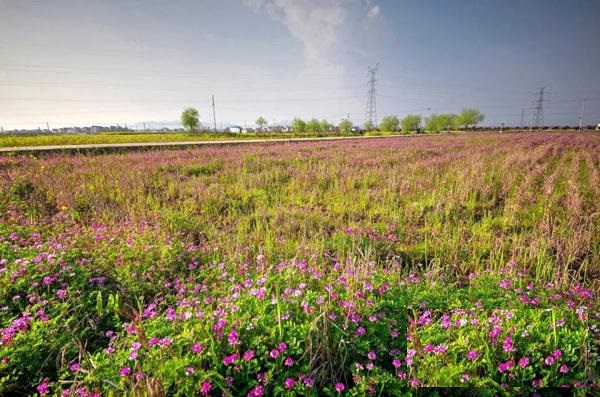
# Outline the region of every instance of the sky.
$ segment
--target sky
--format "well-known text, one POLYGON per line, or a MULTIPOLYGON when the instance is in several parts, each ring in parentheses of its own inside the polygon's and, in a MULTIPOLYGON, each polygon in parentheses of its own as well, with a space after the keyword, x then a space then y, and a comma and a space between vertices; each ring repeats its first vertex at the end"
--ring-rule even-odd
POLYGON ((396 115, 457 112, 466 107, 479 108, 486 116, 483 125, 519 125, 524 110, 525 124, 529 124, 538 90, 545 85, 544 122, 548 125, 576 125, 586 98, 584 124, 600 123, 600 1, 590 0, 133 0, 0 0, 0 126, 7 129, 93 125, 164 126, 176 126, 184 106, 198 107, 202 124, 213 126, 211 98, 214 94, 217 127, 233 124, 252 126, 260 115, 271 124, 286 124, 295 117, 326 119, 335 124, 348 115, 354 124, 364 123, 368 89, 368 67, 378 64, 376 88, 377 117, 396 115))

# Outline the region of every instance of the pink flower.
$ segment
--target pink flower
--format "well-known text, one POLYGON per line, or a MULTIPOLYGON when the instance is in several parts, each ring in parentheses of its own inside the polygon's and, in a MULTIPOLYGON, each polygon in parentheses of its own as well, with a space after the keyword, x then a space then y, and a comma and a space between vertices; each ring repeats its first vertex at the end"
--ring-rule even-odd
POLYGON ((521 359, 520 357, 518 364, 520 368, 524 368, 528 366, 530 362, 530 359, 527 357, 522 357, 521 359))
POLYGON ((287 347, 286 343, 282 342, 278 345, 277 349, 280 351, 278 352, 282 352, 286 351, 287 347))
POLYGON ((361 336, 359 335, 364 335, 366 331, 364 327, 363 326, 359 326, 355 333, 355 334, 361 336))
POLYGON ((488 337, 494 340, 499 336, 502 331, 502 330, 499 326, 495 325, 492 330, 488 333, 488 337))
POLYGON ((40 396, 44 396, 48 394, 49 392, 49 388, 48 381, 49 380, 45 379, 39 384, 38 384, 36 388, 40 396))
POLYGON ((248 350, 243 354, 243 358, 245 361, 249 361, 253 359, 255 356, 255 355, 254 351, 250 350, 248 350))
POLYGON ((193 374, 195 370, 194 367, 188 367, 185 372, 188 376, 193 374))
POLYGON ((289 367, 293 366, 294 362, 294 361, 291 357, 287 357, 284 362, 284 365, 289 367))
POLYGON ((562 354, 561 350, 558 349, 554 351, 552 355, 555 359, 559 359, 562 355, 562 354))
POLYGON ((553 356, 547 356, 544 361, 546 365, 550 366, 550 365, 554 364, 555 360, 553 356))
POLYGON ((294 378, 290 377, 289 377, 285 379, 284 384, 285 388, 287 389, 291 389, 295 386, 295 382, 294 378))
POLYGON ((210 382, 209 381, 205 381, 201 384, 200 391, 201 393, 207 395, 210 391, 212 387, 210 382))
POLYGON ((512 360, 510 360, 500 364, 498 367, 499 372, 504 372, 508 370, 513 367, 514 364, 512 360))
POLYGON ((120 376, 123 377, 128 376, 131 372, 131 368, 127 366, 126 367, 122 367, 119 372, 120 376))
POLYGON ((372 351, 367 354, 369 355, 367 355, 370 360, 375 360, 377 357, 376 353, 372 351))
POLYGON ((264 387, 262 385, 258 385, 249 391, 249 392, 247 396, 250 397, 259 397, 263 395, 264 391, 264 387))
POLYGON ((223 361, 224 365, 228 366, 229 365, 233 363, 238 357, 238 353, 234 353, 230 355, 224 357, 223 361))
POLYGON ((335 390, 340 393, 342 393, 345 389, 345 385, 343 383, 339 382, 335 384, 335 390))
POLYGON ((512 337, 508 336, 506 336, 506 337, 503 344, 503 348, 505 352, 512 352, 515 350, 513 346, 513 342, 512 337))
POLYGON ((312 388, 314 384, 314 380, 310 377, 309 376, 301 375, 300 378, 306 387, 311 388, 312 388))
POLYGON ((64 299, 67 295, 67 291, 63 289, 59 289, 56 294, 60 299, 64 299))
POLYGON ((74 373, 79 371, 80 369, 80 365, 78 363, 74 363, 70 365, 70 371, 74 373))
POLYGON ((396 358, 392 361, 392 365, 396 368, 399 368, 401 365, 401 360, 400 360, 396 358))
POLYGON ((442 317, 440 326, 444 328, 446 328, 450 327, 451 323, 451 319, 450 315, 446 314, 445 313, 442 317))
POLYGON ((467 359, 472 361, 476 359, 479 355, 477 351, 476 350, 472 350, 467 353, 467 359))
POLYGON ((462 374, 460 379, 462 383, 466 382, 470 379, 470 375, 465 373, 466 374, 462 374))
POLYGON ((447 345, 443 344, 437 346, 434 348, 434 352, 437 356, 437 354, 441 354, 447 351, 448 349, 447 345))
POLYGON ((541 379, 536 379, 532 380, 532 386, 537 388, 540 387, 541 387, 542 383, 541 379))
POLYGON ((270 356, 273 360, 274 359, 278 358, 280 354, 280 351, 276 349, 273 349, 272 351, 271 349, 270 356))
POLYGON ((434 350, 434 346, 430 344, 429 344, 424 347, 424 352, 429 353, 427 352, 432 352, 434 350))
POLYGON ((559 369, 559 372, 563 374, 565 374, 569 371, 569 367, 565 364, 562 364, 559 369))
POLYGON ((236 329, 232 329, 229 334, 228 339, 228 343, 233 346, 233 345, 237 345, 241 343, 240 342, 238 338, 238 333, 236 329))
POLYGON ((193 345, 192 350, 193 353, 199 353, 203 348, 202 344, 198 343, 197 343, 193 345))

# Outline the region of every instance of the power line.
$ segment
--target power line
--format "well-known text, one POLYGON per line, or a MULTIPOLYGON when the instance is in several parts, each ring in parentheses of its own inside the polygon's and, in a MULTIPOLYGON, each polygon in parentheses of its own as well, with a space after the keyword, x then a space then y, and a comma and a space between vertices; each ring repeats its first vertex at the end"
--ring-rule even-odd
MULTIPOLYGON (((195 101, 191 99, 183 99, 179 100, 175 99, 171 100, 165 100, 133 99, 135 98, 118 100, 106 99, 91 99, 69 98, 50 98, 22 97, 8 97, 2 96, 0 100, 38 101, 59 102, 88 102, 121 103, 138 102, 142 103, 146 102, 151 103, 189 103, 195 101)), ((237 100, 226 101, 229 103, 248 103, 265 102, 269 103, 274 102, 293 102, 331 100, 342 100, 359 98, 363 98, 363 95, 347 95, 349 96, 335 97, 322 97, 300 98, 259 99, 237 100)))

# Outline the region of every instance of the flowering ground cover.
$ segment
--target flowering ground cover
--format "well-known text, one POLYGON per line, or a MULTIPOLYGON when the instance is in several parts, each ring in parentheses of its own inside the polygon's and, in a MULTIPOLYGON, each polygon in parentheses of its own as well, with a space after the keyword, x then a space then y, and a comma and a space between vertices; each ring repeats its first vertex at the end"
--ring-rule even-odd
POLYGON ((412 395, 450 392, 444 387, 464 387, 471 393, 513 394, 564 387, 576 395, 598 391, 600 340, 598 293, 600 268, 600 183, 600 136, 574 133, 446 136, 368 141, 320 142, 158 151, 88 156, 0 157, 0 391, 6 394, 117 395, 412 395))

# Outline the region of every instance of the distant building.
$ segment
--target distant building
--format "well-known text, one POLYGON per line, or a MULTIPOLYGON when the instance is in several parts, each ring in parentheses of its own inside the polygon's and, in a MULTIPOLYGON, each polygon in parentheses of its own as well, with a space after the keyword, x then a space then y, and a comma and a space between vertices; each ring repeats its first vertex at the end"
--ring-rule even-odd
POLYGON ((242 133, 243 129, 241 126, 231 126, 227 128, 226 131, 232 133, 242 133))

